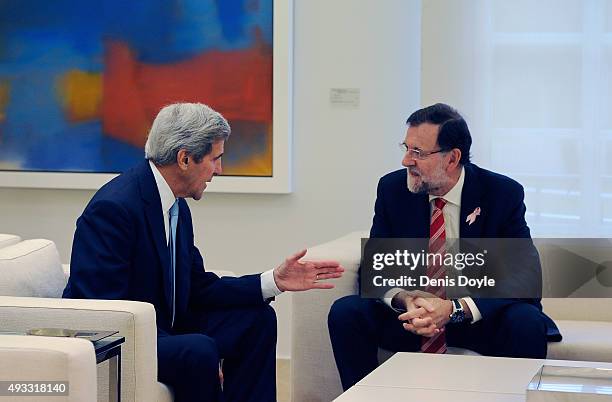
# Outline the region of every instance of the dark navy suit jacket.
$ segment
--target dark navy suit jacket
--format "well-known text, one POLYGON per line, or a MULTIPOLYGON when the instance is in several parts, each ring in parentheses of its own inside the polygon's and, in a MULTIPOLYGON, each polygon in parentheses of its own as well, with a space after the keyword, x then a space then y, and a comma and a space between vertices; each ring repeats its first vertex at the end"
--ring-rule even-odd
MULTIPOLYGON (((170 255, 166 240, 160 196, 149 163, 145 161, 136 167, 117 177, 101 188, 93 197, 78 220, 73 243, 71 261, 71 274, 63 296, 69 298, 137 300, 150 303, 155 306, 159 336, 172 332, 170 326, 172 310, 171 302, 170 255)), ((184 199, 179 199, 179 213, 177 229, 176 298, 175 328, 189 326, 189 317, 195 312, 241 306, 251 306, 265 303, 262 297, 260 275, 248 275, 238 278, 220 278, 215 274, 205 271, 201 254, 194 244, 192 220, 189 208, 184 199)))
MULTIPOLYGON (((465 177, 461 199, 460 222, 460 238, 530 238, 530 232, 525 220, 524 190, 520 184, 508 177, 485 170, 473 164, 466 164, 465 169, 465 177), (481 214, 470 226, 466 221, 467 216, 477 208, 481 207, 481 214)), ((412 194, 407 187, 407 172, 405 168, 383 176, 379 182, 375 207, 375 214, 370 234, 370 238, 428 238, 430 226, 430 209, 429 196, 425 194, 412 194)), ((474 300, 484 320, 499 313, 508 304, 515 303, 517 299, 474 298, 474 300)), ((547 325, 547 336, 550 341, 558 341, 562 338, 552 319, 542 313, 547 325)), ((536 306, 542 311, 541 299, 520 299, 536 306)), ((539 261, 536 266, 539 270, 539 261)))

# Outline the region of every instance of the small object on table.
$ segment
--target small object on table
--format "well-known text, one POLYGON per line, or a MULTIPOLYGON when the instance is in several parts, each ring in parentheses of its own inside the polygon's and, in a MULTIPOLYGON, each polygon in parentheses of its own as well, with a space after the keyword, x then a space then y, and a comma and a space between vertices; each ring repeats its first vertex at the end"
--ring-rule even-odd
POLYGON ((612 369, 608 369, 588 367, 570 367, 552 366, 544 365, 536 374, 528 386, 527 393, 527 402, 533 402, 566 401, 595 402, 612 401, 612 369))
POLYGON ((41 336, 60 337, 75 337, 77 333, 76 330, 61 328, 34 328, 36 329, 31 329, 27 331, 27 335, 41 336))
POLYGON ((36 328, 34 329, 30 329, 25 333, 28 335, 58 337, 73 337, 86 339, 95 342, 108 337, 119 332, 117 331, 110 331, 88 330, 78 330, 62 328, 36 328))

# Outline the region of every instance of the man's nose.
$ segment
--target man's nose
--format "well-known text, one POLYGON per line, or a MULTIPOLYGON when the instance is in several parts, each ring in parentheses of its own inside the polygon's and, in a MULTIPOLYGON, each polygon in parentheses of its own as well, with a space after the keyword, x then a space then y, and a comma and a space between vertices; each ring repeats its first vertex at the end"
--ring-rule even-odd
POLYGON ((215 171, 214 173, 218 175, 222 174, 222 163, 220 159, 219 158, 216 162, 215 167, 215 171))
POLYGON ((402 165, 405 167, 416 166, 416 162, 414 158, 413 159, 407 151, 402 160, 402 165))

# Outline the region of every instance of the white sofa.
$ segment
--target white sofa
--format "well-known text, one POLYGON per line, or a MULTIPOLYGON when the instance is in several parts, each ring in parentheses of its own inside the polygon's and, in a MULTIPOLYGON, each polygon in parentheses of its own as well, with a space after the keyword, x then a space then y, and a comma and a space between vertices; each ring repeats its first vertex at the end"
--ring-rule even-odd
POLYGON ((82 339, 66 338, 54 338, 11 335, 0 335, 0 380, 5 381, 15 381, 15 385, 19 386, 27 381, 40 382, 62 381, 68 383, 67 395, 54 394, 30 396, 24 396, 15 390, 15 396, 0 397, 0 400, 14 400, 22 402, 93 402, 97 401, 96 390, 96 362, 94 350, 91 342, 82 339))
MULTIPOLYGON (((330 402, 342 392, 339 378, 333 356, 327 328, 327 316, 332 303, 338 298, 358 292, 357 271, 359 263, 361 238, 368 237, 368 232, 354 232, 335 240, 310 248, 307 255, 308 259, 336 259, 347 269, 342 279, 334 282, 336 286, 333 290, 302 292, 294 293, 292 300, 292 400, 296 402, 330 402)), ((555 299, 547 298, 542 299, 545 312, 556 322, 563 336, 563 342, 548 344, 548 358, 556 359, 612 362, 612 290, 608 290, 610 298, 555 299)), ((545 285, 550 272, 543 271, 543 279, 545 285)), ((542 258, 546 258, 545 251, 539 250, 542 258)), ((609 259, 612 260, 612 248, 609 259)))
MULTIPOLYGON (((42 239, 26 240, 22 241, 18 236, 0 234, 0 315, 1 331, 15 331, 24 332, 28 329, 47 327, 106 330, 117 330, 126 340, 122 346, 121 387, 122 400, 129 402, 173 401, 172 394, 168 387, 157 381, 156 321, 154 307, 148 303, 131 301, 103 300, 60 299, 69 274, 69 266, 61 264, 57 249, 53 241, 42 239)), ((98 368, 98 401, 108 400, 108 371, 103 363, 98 368)), ((215 271, 220 275, 234 275, 228 271, 215 271)))

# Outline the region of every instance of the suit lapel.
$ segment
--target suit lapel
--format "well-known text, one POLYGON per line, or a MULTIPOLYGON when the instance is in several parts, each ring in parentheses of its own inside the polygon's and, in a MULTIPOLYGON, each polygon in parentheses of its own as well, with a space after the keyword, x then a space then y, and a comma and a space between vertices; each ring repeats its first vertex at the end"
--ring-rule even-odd
POLYGON ((172 282, 170 266, 170 258, 168 246, 166 241, 165 230, 163 219, 163 213, 161 207, 161 200, 153 174, 147 161, 146 165, 139 176, 139 183, 141 192, 141 196, 144 202, 145 214, 149 228, 149 232, 155 245, 159 260, 164 282, 164 295, 169 306, 169 310, 172 311, 172 282))
POLYGON ((390 216, 397 220, 394 225, 393 234, 394 237, 410 238, 429 238, 429 228, 430 212, 429 199, 427 194, 414 194, 410 192, 406 185, 407 179, 407 171, 404 169, 401 174, 401 179, 402 187, 395 190, 391 197, 392 207, 390 216))
POLYGON ((483 196, 483 189, 473 166, 469 164, 464 167, 465 171, 465 176, 461 199, 460 223, 460 238, 477 238, 482 237, 483 225, 486 218, 487 211, 487 207, 484 203, 483 196), (475 217, 471 224, 468 220, 468 216, 473 213, 478 208, 480 208, 480 215, 475 217))
POLYGON ((414 208, 416 213, 413 215, 414 221, 411 228, 412 234, 411 232, 410 237, 417 238, 429 238, 431 207, 430 209, 429 197, 425 194, 416 198, 414 208))

